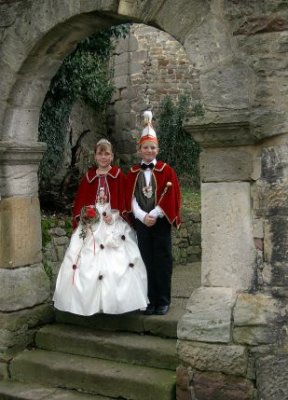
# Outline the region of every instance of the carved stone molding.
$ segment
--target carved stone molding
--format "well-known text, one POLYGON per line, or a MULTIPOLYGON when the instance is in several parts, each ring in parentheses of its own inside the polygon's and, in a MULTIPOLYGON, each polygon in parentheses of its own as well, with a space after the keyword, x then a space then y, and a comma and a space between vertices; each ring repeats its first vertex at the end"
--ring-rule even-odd
POLYGON ((232 122, 228 123, 224 123, 194 124, 189 124, 184 125, 185 131, 189 133, 193 138, 197 142, 203 147, 222 147, 241 146, 246 145, 253 144, 257 143, 258 139, 253 135, 250 129, 250 126, 248 122, 232 122))
POLYGON ((47 147, 46 143, 38 142, 22 143, 16 142, 0 141, 0 165, 20 165, 35 164, 39 164, 47 147))

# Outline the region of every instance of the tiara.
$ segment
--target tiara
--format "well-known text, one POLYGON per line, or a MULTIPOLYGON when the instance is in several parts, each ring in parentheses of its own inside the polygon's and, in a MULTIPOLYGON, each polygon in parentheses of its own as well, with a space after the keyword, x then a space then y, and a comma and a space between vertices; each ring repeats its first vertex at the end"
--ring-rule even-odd
POLYGON ((106 139, 101 139, 97 142, 96 146, 103 144, 106 144, 111 146, 111 143, 106 139))

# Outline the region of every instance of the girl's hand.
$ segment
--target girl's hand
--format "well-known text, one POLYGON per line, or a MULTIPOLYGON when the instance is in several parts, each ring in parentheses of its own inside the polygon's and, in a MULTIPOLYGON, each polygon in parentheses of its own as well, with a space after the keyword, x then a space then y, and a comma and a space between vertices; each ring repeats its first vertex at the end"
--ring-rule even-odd
POLYGON ((105 216, 103 212, 103 214, 103 219, 105 223, 110 224, 111 224, 113 219, 111 214, 106 214, 105 212, 105 216))

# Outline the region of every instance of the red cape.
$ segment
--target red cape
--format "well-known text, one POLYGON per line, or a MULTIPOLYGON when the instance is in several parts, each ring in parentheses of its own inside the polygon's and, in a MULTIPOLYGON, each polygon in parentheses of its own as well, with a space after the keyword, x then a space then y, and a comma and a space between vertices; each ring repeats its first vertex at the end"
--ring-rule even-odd
MULTIPOLYGON (((153 170, 153 174, 156 182, 156 191, 155 206, 159 204, 170 224, 174 224, 178 229, 181 223, 180 216, 181 197, 179 184, 177 176, 174 170, 167 164, 158 160, 153 170), (166 185, 168 181, 172 184, 170 186, 166 185)), ((141 170, 140 166, 139 164, 133 166, 130 170, 127 176, 126 191, 126 203, 127 211, 131 214, 131 205, 138 176, 141 170)))
MULTIPOLYGON (((93 167, 88 170, 86 174, 82 179, 79 186, 78 190, 76 194, 73 209, 73 226, 74 230, 77 227, 81 210, 84 206, 95 205, 96 197, 98 186, 98 180, 96 172, 96 167, 93 167)), ((113 166, 110 170, 107 175, 107 180, 109 188, 110 194, 110 200, 111 208, 119 210, 120 215, 124 216, 126 212, 125 199, 125 184, 126 178, 122 171, 117 166, 113 166)))

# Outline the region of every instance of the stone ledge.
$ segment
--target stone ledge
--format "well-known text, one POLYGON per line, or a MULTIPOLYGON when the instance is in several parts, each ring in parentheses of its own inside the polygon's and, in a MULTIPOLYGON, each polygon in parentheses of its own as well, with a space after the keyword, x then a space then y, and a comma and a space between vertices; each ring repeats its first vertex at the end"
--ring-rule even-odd
POLYGON ((38 142, 25 143, 4 141, 0 141, 0 164, 12 165, 37 164, 41 161, 43 154, 46 150, 47 146, 46 143, 38 142))
POLYGON ((184 130, 188 132, 202 147, 226 147, 244 145, 253 144, 257 143, 258 139, 252 135, 249 122, 237 122, 223 123, 224 122, 216 124, 217 123, 199 124, 184 124, 184 130))

